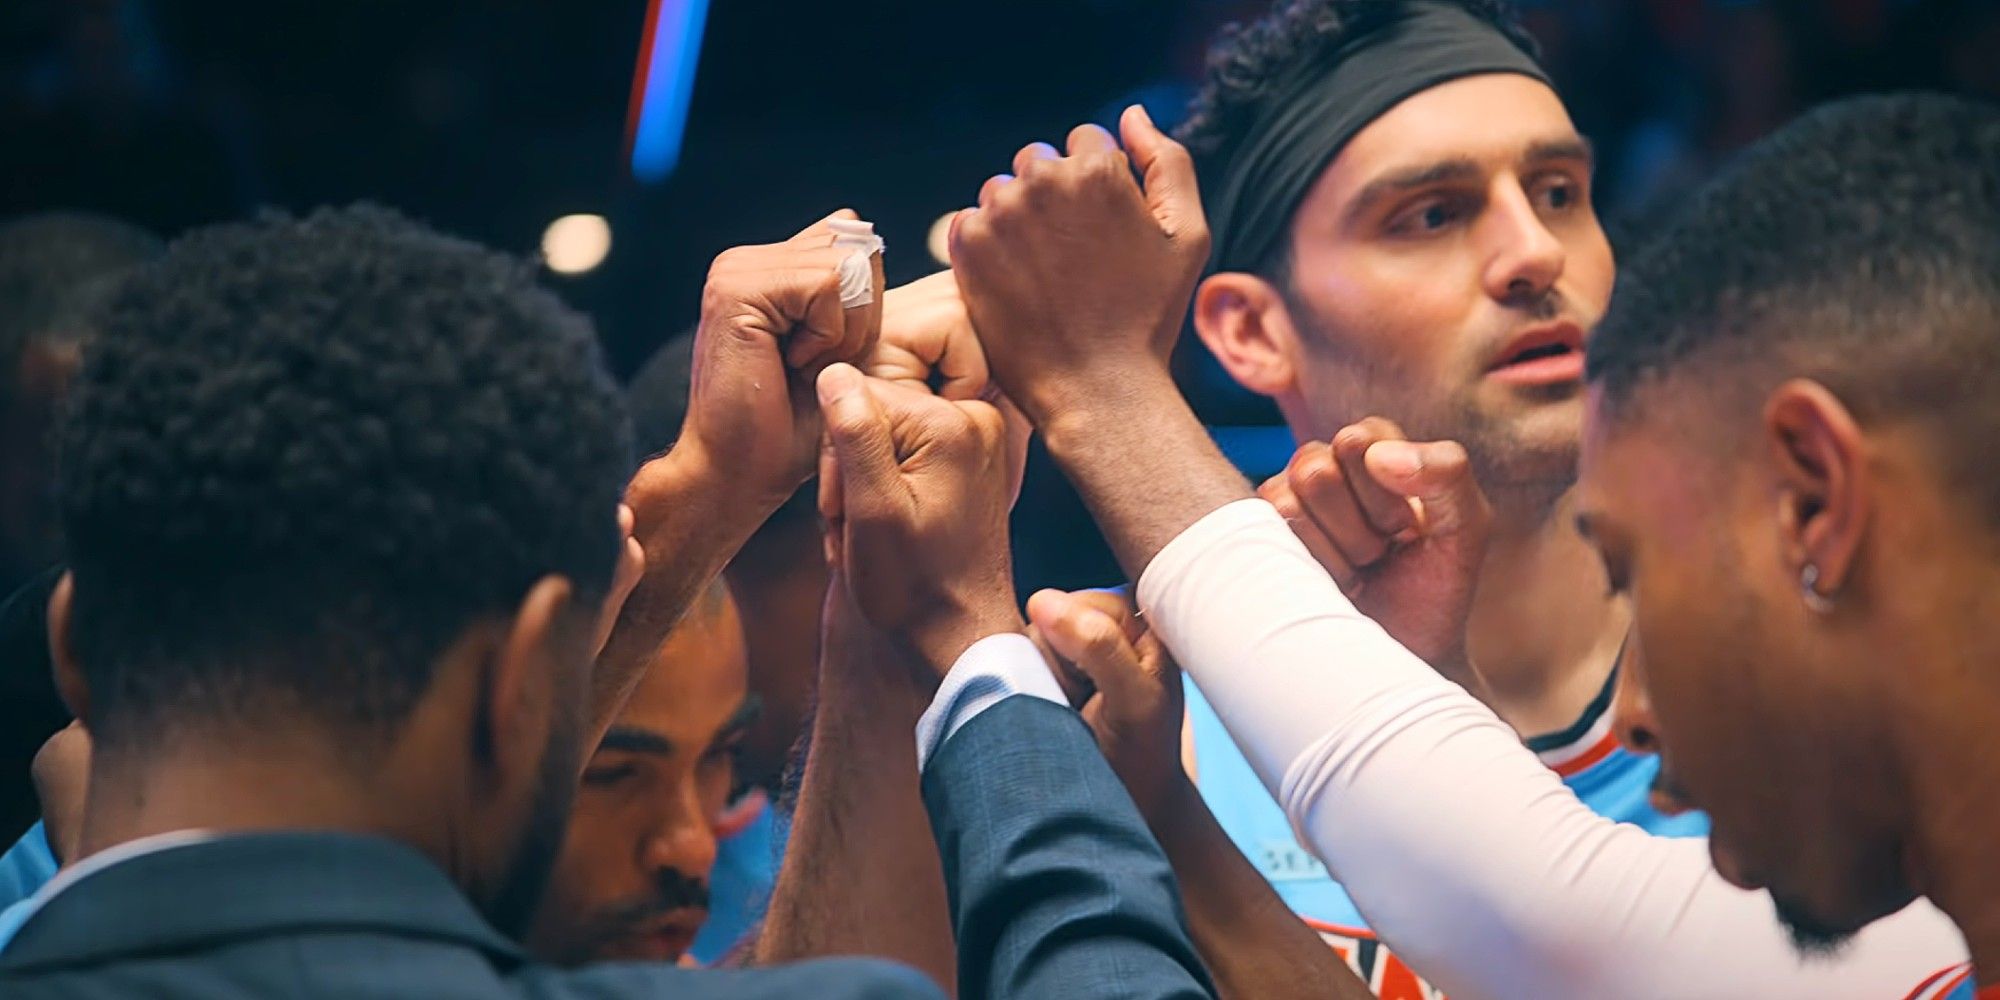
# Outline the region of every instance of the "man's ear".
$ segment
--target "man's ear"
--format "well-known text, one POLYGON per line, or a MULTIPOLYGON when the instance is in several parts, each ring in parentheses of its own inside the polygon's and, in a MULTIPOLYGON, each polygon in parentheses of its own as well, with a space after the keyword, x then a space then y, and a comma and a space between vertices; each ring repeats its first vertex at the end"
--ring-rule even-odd
POLYGON ((73 572, 65 570, 51 593, 46 612, 46 628, 54 680, 60 697, 72 716, 90 726, 90 695, 88 682, 81 664, 75 656, 72 639, 73 572))
POLYGON ((1870 514, 1870 474, 1863 435, 1851 413, 1829 389, 1812 380, 1794 379, 1779 386, 1766 401, 1763 420, 1768 453, 1774 466, 1777 504, 1776 523, 1782 557, 1801 571, 1810 565, 1816 575, 1816 591, 1831 596, 1841 589, 1853 567, 1870 514))
POLYGON ((504 781, 538 773, 559 713, 581 711, 581 706, 572 704, 589 685, 558 675, 561 671, 578 669, 566 647, 581 644, 566 616, 572 611, 573 586, 565 576, 547 575, 538 580, 523 599, 511 621, 494 630, 490 640, 462 651, 485 659, 482 669, 476 669, 480 710, 473 722, 477 763, 504 781))
POLYGON ((1209 276, 1198 288, 1192 312, 1197 334, 1234 380, 1259 395, 1278 398, 1297 389, 1297 372, 1294 360, 1298 335, 1280 290, 1259 276, 1240 272, 1227 272, 1209 276))

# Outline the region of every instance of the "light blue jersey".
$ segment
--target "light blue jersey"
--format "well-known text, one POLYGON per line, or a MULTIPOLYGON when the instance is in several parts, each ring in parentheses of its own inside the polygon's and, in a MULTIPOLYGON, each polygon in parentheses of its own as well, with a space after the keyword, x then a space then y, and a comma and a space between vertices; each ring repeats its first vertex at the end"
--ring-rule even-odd
POLYGON ((28 912, 26 902, 57 874, 58 867, 42 823, 37 822, 13 847, 0 857, 0 950, 4 950, 28 912))
MULTIPOLYGON (((1441 996, 1377 941, 1344 889, 1330 878, 1324 866, 1296 842, 1289 822, 1191 680, 1185 685, 1196 778, 1205 802, 1242 853, 1269 880, 1283 900, 1338 951, 1381 1000, 1433 1000, 1441 996)), ((1631 823, 1661 836, 1705 836, 1709 830, 1705 814, 1664 815, 1650 807, 1649 793, 1660 764, 1655 756, 1632 754, 1619 745, 1611 730, 1610 705, 1614 676, 1576 725, 1561 733, 1526 742, 1593 811, 1614 820, 1631 823)))

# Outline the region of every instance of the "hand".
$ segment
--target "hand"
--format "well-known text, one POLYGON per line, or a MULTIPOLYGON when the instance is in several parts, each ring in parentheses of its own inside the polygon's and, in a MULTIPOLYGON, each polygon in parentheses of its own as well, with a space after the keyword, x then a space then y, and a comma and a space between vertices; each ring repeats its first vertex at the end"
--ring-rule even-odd
POLYGON ((820 435, 819 411, 813 400, 813 379, 830 363, 860 360, 873 348, 881 324, 883 283, 880 257, 874 261, 874 303, 867 306, 845 309, 840 299, 838 265, 852 251, 834 248, 829 221, 856 216, 843 209, 780 244, 734 247, 715 258, 703 292, 702 317, 697 331, 688 414, 679 442, 670 457, 722 477, 773 509, 812 476, 820 435))
POLYGON ((1133 107, 1120 120, 1129 160, 1106 130, 1087 124, 1069 134, 1067 157, 1046 144, 1029 145, 1014 157, 1015 176, 990 179, 980 192, 978 207, 960 213, 952 227, 951 252, 956 276, 995 378, 1043 431, 1050 417, 1120 392, 1138 371, 1163 375, 1192 293, 1208 256, 1209 237, 1188 152, 1156 129, 1141 108, 1133 107), (1135 164, 1144 176, 1143 190, 1131 173, 1135 164))
POLYGON ((938 377, 937 394, 950 401, 985 398, 990 377, 984 354, 968 316, 954 275, 947 269, 890 290, 884 295, 881 335, 862 370, 870 376, 930 391, 932 377, 938 377))
POLYGON ((888 291, 885 296, 881 335, 867 361, 861 367, 867 375, 929 392, 935 379, 938 395, 948 400, 986 399, 997 407, 1005 420, 1010 474, 1009 496, 1018 500, 1033 428, 1019 409, 991 384, 985 356, 966 311, 955 276, 949 271, 942 271, 888 291))
POLYGON ((1286 518, 1305 545, 1360 610, 1423 660, 1463 683, 1473 676, 1466 651, 1466 627, 1489 534, 1492 511, 1473 477, 1465 449, 1456 442, 1411 443, 1393 422, 1370 418, 1341 430, 1330 444, 1312 442, 1301 447, 1284 472, 1265 483, 1258 492, 1286 518))
POLYGON ((87 796, 92 746, 91 737, 80 721, 74 721, 46 742, 33 760, 31 773, 41 806, 45 832, 50 845, 61 864, 67 865, 76 860, 82 834, 84 805, 87 796))
POLYGON ((627 599, 643 577, 646 565, 645 551, 635 536, 636 514, 630 506, 620 503, 618 510, 618 522, 623 539, 612 581, 602 604, 594 635, 593 654, 601 653, 615 628, 627 599))
POLYGON ((866 377, 849 365, 833 365, 822 373, 817 386, 831 444, 821 470, 821 508, 828 524, 829 563, 843 576, 861 613, 876 628, 907 640, 938 674, 928 680, 932 686, 968 646, 986 636, 1023 628, 1013 597, 1007 535, 1006 463, 1002 417, 993 405, 980 401, 949 401, 909 387, 866 377))
POLYGON ((1044 589, 1027 602, 1032 634, 1054 653, 1060 666, 1083 673, 1094 690, 1081 705, 1082 715, 1097 737, 1101 750, 1149 822, 1171 815, 1177 799, 1193 790, 1182 764, 1180 750, 1185 711, 1181 673, 1161 642, 1140 624, 1124 596, 1107 592, 1066 593, 1044 589))

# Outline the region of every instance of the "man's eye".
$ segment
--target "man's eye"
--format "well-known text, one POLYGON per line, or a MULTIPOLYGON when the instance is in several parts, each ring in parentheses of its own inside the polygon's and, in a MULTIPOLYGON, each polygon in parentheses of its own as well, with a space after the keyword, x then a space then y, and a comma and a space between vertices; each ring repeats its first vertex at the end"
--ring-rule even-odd
POLYGON ((1456 201, 1446 199, 1431 201, 1414 207, 1399 215, 1390 227, 1390 232, 1398 235, 1421 236, 1440 232, 1459 222, 1465 216, 1465 207, 1456 201))
POLYGON ((1584 196, 1580 185, 1570 178, 1563 177, 1550 179, 1540 190, 1540 199, 1546 208, 1553 211, 1565 211, 1577 207, 1584 196))
POLYGON ((626 763, 602 767, 587 768, 581 781, 585 786, 600 788, 614 787, 632 779, 637 773, 637 768, 633 764, 626 763))

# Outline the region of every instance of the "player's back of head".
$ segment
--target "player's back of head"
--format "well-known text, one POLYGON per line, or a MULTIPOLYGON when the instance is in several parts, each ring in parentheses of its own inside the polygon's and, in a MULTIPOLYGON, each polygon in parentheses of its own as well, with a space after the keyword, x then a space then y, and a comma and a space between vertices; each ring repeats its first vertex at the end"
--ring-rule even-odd
POLYGON ((59 435, 59 501, 75 576, 70 635, 90 692, 91 722, 100 748, 174 728, 263 724, 283 716, 378 733, 395 726, 427 688, 436 656, 474 620, 510 615, 536 580, 554 573, 569 578, 588 607, 607 589, 617 545, 615 510, 631 462, 628 420, 587 321, 537 286, 527 265, 371 206, 211 227, 191 234, 123 282, 101 313, 59 435))
POLYGON ((1626 263, 1610 311, 1589 345, 1589 378, 1601 389, 1604 413, 1616 420, 1640 388, 1655 381, 1723 404, 1752 405, 1780 377, 1809 376, 1830 387, 1863 420, 1922 416, 1933 420, 1953 474, 1991 510, 2000 510, 2000 479, 1987 455, 1988 443, 2000 435, 2000 108, 1961 98, 1916 93, 1845 100, 1821 107, 1752 148, 1692 201, 1676 220, 1626 263))

